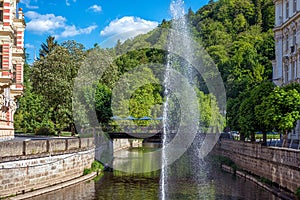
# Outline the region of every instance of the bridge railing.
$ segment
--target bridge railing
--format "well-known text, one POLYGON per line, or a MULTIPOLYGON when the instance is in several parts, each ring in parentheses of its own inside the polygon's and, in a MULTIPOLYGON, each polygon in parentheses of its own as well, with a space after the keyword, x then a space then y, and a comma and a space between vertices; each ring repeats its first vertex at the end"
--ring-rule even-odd
POLYGON ((113 133, 154 133, 161 132, 163 128, 162 124, 153 124, 146 126, 133 125, 129 125, 123 124, 125 125, 109 125, 103 126, 103 130, 104 132, 113 133))
POLYGON ((129 125, 126 124, 122 125, 102 125, 98 127, 94 127, 82 128, 79 133, 80 137, 92 137, 98 134, 104 134, 102 133, 113 134, 127 133, 144 134, 151 134, 158 133, 163 131, 163 125, 161 124, 152 124, 147 126, 129 125))

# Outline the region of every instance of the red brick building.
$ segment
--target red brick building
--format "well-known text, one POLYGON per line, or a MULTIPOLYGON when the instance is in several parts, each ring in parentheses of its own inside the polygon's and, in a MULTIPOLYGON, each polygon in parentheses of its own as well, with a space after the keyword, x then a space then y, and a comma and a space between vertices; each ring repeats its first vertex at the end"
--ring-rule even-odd
POLYGON ((22 95, 23 87, 23 75, 24 53, 24 33, 25 25, 24 16, 21 8, 18 8, 18 4, 19 0, 0 0, 0 111, 1 109, 0 118, 0 140, 10 139, 14 137, 14 128, 13 117, 17 107, 17 98, 22 95))

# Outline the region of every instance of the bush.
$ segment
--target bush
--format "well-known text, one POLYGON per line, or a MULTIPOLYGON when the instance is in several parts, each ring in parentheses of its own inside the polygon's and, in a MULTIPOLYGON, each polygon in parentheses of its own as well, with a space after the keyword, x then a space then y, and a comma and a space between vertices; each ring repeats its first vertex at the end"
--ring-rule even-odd
POLYGON ((298 187, 295 192, 295 194, 298 200, 299 198, 300 200, 300 187, 298 187))
POLYGON ((91 173, 92 172, 90 167, 89 169, 85 168, 83 172, 83 175, 86 175, 91 173))
POLYGON ((49 136, 50 135, 54 135, 55 133, 48 128, 43 127, 41 128, 40 128, 35 131, 35 135, 45 135, 49 136))
POLYGON ((83 172, 83 175, 85 175, 89 174, 93 172, 98 172, 103 170, 104 168, 104 166, 98 161, 93 161, 92 165, 91 163, 91 168, 87 169, 85 168, 83 172))

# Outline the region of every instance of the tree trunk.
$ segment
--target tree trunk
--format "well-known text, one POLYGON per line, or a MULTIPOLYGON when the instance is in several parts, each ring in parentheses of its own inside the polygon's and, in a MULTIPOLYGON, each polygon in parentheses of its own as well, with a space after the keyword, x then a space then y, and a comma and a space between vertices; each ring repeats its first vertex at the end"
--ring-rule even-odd
POLYGON ((71 126, 70 130, 71 128, 71 136, 75 136, 75 133, 76 129, 74 123, 72 123, 71 126))
POLYGON ((251 142, 255 142, 256 141, 255 136, 255 132, 251 132, 251 142))
POLYGON ((245 141, 245 135, 242 131, 240 134, 240 141, 245 141))
POLYGON ((262 144, 263 146, 267 146, 267 135, 266 131, 262 131, 263 135, 263 140, 262 144))

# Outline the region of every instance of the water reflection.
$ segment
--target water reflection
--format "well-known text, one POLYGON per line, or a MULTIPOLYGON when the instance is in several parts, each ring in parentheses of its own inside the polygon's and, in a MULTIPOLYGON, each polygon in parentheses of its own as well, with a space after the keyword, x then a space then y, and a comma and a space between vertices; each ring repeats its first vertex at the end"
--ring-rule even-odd
MULTIPOLYGON (((274 200, 279 199, 267 191, 259 187, 255 184, 222 171, 217 167, 205 162, 199 163, 201 167, 194 168, 192 163, 195 162, 191 159, 186 155, 172 165, 169 172, 168 199, 177 200, 211 199, 226 200, 257 200, 255 199, 274 200)), ((159 188, 160 171, 156 171, 142 174, 133 173, 126 173, 118 171, 106 172, 101 179, 78 184, 67 188, 32 198, 36 200, 55 200, 59 199, 66 200, 73 199, 102 200, 107 200, 111 199, 118 200, 155 200, 159 199, 159 188)), ((130 167, 134 169, 141 166, 146 167, 151 164, 151 160, 143 160, 142 156, 144 152, 154 150, 151 148, 143 148, 130 150, 136 153, 129 155, 135 155, 132 159, 127 157, 126 151, 119 154, 114 161, 125 165, 131 163, 130 167)))
POLYGON ((133 174, 143 172, 147 172, 142 174, 146 175, 148 172, 152 172, 154 168, 155 169, 159 168, 160 164, 160 159, 159 159, 154 155, 149 152, 153 152, 157 150, 157 148, 146 147, 143 147, 139 148, 133 148, 129 151, 127 150, 122 150, 115 153, 114 152, 114 156, 113 165, 115 169, 122 169, 122 171, 127 172, 129 173, 127 174, 133 174))

